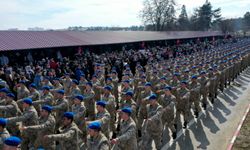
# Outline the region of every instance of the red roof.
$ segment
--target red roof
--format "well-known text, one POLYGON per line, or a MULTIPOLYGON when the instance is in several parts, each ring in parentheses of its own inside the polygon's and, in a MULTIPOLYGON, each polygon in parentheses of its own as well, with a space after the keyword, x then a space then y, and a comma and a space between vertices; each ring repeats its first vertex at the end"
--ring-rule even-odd
POLYGON ((103 32, 95 31, 0 31, 0 51, 33 49, 44 48, 66 47, 71 46, 99 45, 110 44, 129 43, 133 42, 148 41, 164 40, 179 39, 193 38, 215 36, 220 36, 223 34, 220 32, 203 32, 199 31, 195 32, 191 31, 171 32, 160 32, 138 31, 101 31, 103 32))

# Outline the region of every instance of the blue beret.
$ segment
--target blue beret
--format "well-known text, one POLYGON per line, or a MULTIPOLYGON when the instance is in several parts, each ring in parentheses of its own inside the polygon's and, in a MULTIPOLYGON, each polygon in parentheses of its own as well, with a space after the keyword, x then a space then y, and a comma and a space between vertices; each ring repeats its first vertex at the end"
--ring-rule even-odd
POLYGON ((15 98, 15 95, 13 93, 9 93, 8 92, 7 97, 15 98))
POLYGON ((73 80, 72 81, 72 82, 78 85, 80 83, 75 79, 73 80))
POLYGON ((9 89, 5 88, 1 88, 0 91, 1 92, 5 93, 9 93, 9 89))
POLYGON ((0 118, 0 125, 5 126, 7 124, 7 120, 4 118, 0 118))
POLYGON ((57 78, 52 79, 55 80, 59 81, 61 79, 57 78))
POLYGON ((104 107, 106 106, 106 101, 99 101, 95 103, 97 104, 95 105, 98 105, 104 107))
POLYGON ((106 80, 112 81, 112 78, 107 78, 106 80))
POLYGON ((84 97, 83 95, 79 95, 75 96, 75 98, 81 100, 79 101, 83 101, 84 97))
POLYGON ((162 77, 159 79, 163 80, 166 80, 166 77, 162 77))
POLYGON ((197 77, 198 76, 194 75, 190 78, 195 79, 197 79, 197 77))
POLYGON ((105 86, 104 89, 111 91, 112 90, 112 86, 105 86))
POLYGON ((31 83, 29 86, 29 87, 36 88, 36 84, 35 83, 31 83))
POLYGON ((125 95, 132 96, 133 96, 133 92, 131 91, 127 91, 125 95))
POLYGON ((122 82, 126 83, 130 83, 130 81, 129 80, 125 80, 122 82))
POLYGON ((186 73, 190 71, 191 70, 187 69, 183 72, 187 72, 186 73))
POLYGON ((185 81, 181 81, 182 84, 187 84, 189 82, 185 81))
POLYGON ((92 87, 93 86, 92 82, 87 82, 86 85, 88 85, 92 87))
POLYGON ((10 136, 12 137, 9 137, 4 140, 4 144, 5 144, 9 146, 17 146, 21 143, 21 139, 15 136, 10 136))
POLYGON ((95 122, 91 122, 88 126, 89 129, 93 129, 100 130, 101 128, 101 123, 98 121, 93 121, 95 122))
POLYGON ((196 66, 192 66, 192 69, 196 69, 197 67, 196 66))
POLYGON ((202 75, 207 73, 205 71, 201 71, 200 75, 201 74, 202 75))
POLYGON ((24 98, 22 102, 27 104, 32 105, 33 103, 32 99, 30 98, 24 98))
POLYGON ((65 76, 69 76, 71 74, 69 73, 65 73, 65 76))
POLYGON ((63 91, 65 90, 58 90, 57 93, 62 94, 66 93, 63 91))
POLYGON ((132 112, 132 111, 131 107, 124 107, 124 109, 123 107, 121 111, 129 114, 129 116, 132 112))
POLYGON ((50 112, 52 111, 52 106, 48 105, 44 105, 43 107, 42 105, 42 109, 47 111, 50 112))
POLYGON ((113 69, 112 73, 116 74, 118 73, 114 70, 113 69))
POLYGON ((20 84, 24 84, 27 83, 23 80, 19 81, 20 84))
POLYGON ((151 86, 153 85, 149 82, 145 83, 145 86, 151 86))
POLYGON ((171 91, 172 89, 172 87, 171 86, 167 86, 166 85, 165 90, 167 90, 171 91))
POLYGON ((65 112, 63 115, 63 117, 65 117, 69 119, 72 119, 72 121, 74 117, 74 113, 72 112, 65 112))
POLYGON ((145 79, 147 77, 144 75, 142 75, 141 78, 145 79))
POLYGON ((180 76, 180 74, 178 73, 174 73, 174 76, 180 76))
POLYGON ((50 77, 49 76, 45 76, 44 79, 49 80, 50 80, 50 77))
POLYGON ((157 95, 155 94, 151 94, 148 99, 151 100, 153 100, 157 98, 157 95))
POLYGON ((51 89, 50 86, 43 86, 42 89, 45 90, 50 90, 51 89))
POLYGON ((91 77, 94 78, 94 77, 97 78, 97 75, 95 74, 91 77))
POLYGON ((80 77, 85 77, 85 74, 81 73, 83 74, 80 74, 80 77))

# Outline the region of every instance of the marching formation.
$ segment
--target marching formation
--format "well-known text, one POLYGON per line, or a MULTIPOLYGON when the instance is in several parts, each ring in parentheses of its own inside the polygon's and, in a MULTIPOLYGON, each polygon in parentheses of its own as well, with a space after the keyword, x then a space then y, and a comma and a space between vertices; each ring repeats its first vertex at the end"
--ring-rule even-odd
POLYGON ((111 149, 116 150, 148 150, 153 149, 152 144, 153 140, 157 150, 162 149, 163 132, 169 129, 173 139, 177 138, 177 131, 181 129, 186 129, 192 117, 198 118, 199 114, 207 109, 208 105, 212 105, 216 100, 217 95, 234 82, 238 75, 250 65, 250 39, 241 39, 236 42, 230 42, 191 53, 184 55, 180 54, 177 58, 163 59, 160 55, 156 55, 147 60, 147 64, 135 63, 135 71, 132 72, 130 63, 125 63, 121 78, 119 79, 116 67, 107 67, 105 63, 96 63, 94 67, 94 73, 91 77, 87 77, 84 73, 78 71, 78 74, 66 73, 62 76, 55 75, 51 76, 43 76, 42 80, 38 82, 35 77, 31 82, 22 78, 13 88, 9 88, 7 83, 0 91, 0 149, 16 148, 20 147, 22 150, 35 149, 56 150, 54 149, 67 150, 71 149, 74 150, 107 150, 111 149))

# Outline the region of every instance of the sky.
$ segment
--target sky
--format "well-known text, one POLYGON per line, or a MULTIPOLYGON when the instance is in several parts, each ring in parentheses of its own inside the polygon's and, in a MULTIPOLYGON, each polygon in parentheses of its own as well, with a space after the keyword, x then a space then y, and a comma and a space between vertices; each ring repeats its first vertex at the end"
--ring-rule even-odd
MULTIPOLYGON (((142 25, 139 15, 140 10, 142 10, 143 6, 143 0, 0 0, 0 18, 1 22, 0 26, 0 30, 4 30, 17 28, 20 29, 25 30, 30 27, 41 27, 47 29, 62 29, 66 28, 70 26, 81 26, 85 27, 94 26, 118 26, 123 27, 135 25, 142 25)), ((226 18, 230 18, 241 17, 246 13, 244 12, 250 11, 250 0, 210 0, 214 8, 220 7, 222 10, 222 16, 226 18)), ((187 9, 188 15, 191 15, 194 9, 202 5, 206 0, 176 0, 177 4, 177 11, 179 12, 182 5, 185 4, 187 9)))

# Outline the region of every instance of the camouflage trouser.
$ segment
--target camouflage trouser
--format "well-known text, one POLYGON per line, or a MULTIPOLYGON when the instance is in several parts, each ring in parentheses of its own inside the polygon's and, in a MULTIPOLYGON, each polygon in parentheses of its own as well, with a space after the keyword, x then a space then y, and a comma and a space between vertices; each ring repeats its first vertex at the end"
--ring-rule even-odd
POLYGON ((32 132, 25 131, 21 133, 22 141, 21 146, 21 150, 29 150, 29 146, 32 146, 33 147, 37 136, 36 133, 32 132))
POLYGON ((191 94, 190 95, 190 108, 192 104, 194 104, 195 110, 195 111, 200 112, 201 111, 200 102, 200 95, 195 94, 197 95, 191 94))
POLYGON ((184 118, 185 119, 183 120, 188 122, 190 114, 190 108, 189 101, 186 99, 182 99, 181 101, 177 103, 176 108, 177 112, 176 110, 176 116, 175 121, 176 125, 179 120, 180 122, 180 115, 182 114, 184 118))
POLYGON ((202 98, 201 101, 203 104, 207 104, 207 100, 208 92, 206 88, 202 90, 201 89, 201 94, 202 98))
POLYGON ((175 121, 174 123, 175 116, 174 111, 170 110, 168 111, 164 111, 162 115, 162 122, 164 126, 165 124, 166 128, 170 128, 172 132, 176 132, 176 130, 174 126, 175 121))
POLYGON ((137 128, 138 130, 142 130, 142 126, 143 122, 146 117, 147 112, 146 107, 141 106, 139 109, 138 117, 137 124, 137 128))
POLYGON ((154 132, 155 133, 148 132, 144 132, 143 136, 142 137, 142 141, 141 150, 148 150, 152 149, 152 141, 154 140, 155 145, 157 150, 160 150, 162 146, 162 132, 159 132, 158 134, 154 132))
POLYGON ((88 103, 87 106, 85 102, 85 106, 87 110, 86 111, 86 116, 87 116, 89 120, 93 121, 95 118, 95 104, 94 100, 91 100, 86 103, 88 103))
POLYGON ((37 149, 41 147, 45 149, 46 150, 55 150, 56 148, 55 142, 54 141, 44 140, 43 136, 42 134, 41 138, 39 134, 35 141, 34 146, 35 149, 37 149))

